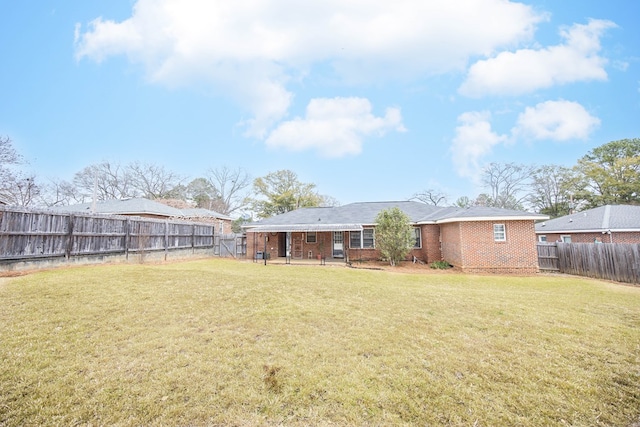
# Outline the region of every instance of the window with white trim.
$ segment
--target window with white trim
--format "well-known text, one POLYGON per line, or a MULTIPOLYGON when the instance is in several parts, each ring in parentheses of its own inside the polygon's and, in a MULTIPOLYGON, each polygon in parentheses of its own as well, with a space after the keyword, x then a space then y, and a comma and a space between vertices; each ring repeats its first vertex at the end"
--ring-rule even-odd
POLYGON ((506 231, 505 224, 493 224, 493 227, 494 241, 501 242, 507 241, 506 240, 506 231))
POLYGON ((316 243, 317 241, 317 236, 316 232, 307 232, 306 237, 306 243, 316 243))
POLYGON ((350 231, 350 247, 356 249, 361 249, 359 248, 367 249, 371 249, 375 248, 374 229, 372 228, 366 228, 361 231, 350 231))
POLYGON ((561 238, 562 242, 565 243, 571 243, 571 235, 562 235, 561 238))
POLYGON ((363 230, 363 243, 362 247, 366 249, 368 248, 371 249, 375 248, 374 230, 373 228, 366 228, 364 229, 363 230))
POLYGON ((359 231, 351 231, 350 234, 350 248, 361 248, 361 232, 359 231))
POLYGON ((422 247, 421 242, 421 228, 419 227, 415 227, 413 228, 415 235, 414 249, 415 248, 420 248, 422 247))
POLYGON ((539 235, 538 237, 538 241, 542 243, 546 243, 547 241, 547 236, 545 235, 539 235))

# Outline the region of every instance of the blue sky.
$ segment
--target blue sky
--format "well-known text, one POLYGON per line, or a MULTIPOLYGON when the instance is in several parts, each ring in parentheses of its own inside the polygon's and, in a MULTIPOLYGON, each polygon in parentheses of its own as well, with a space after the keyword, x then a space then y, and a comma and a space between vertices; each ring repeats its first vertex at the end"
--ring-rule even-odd
POLYGON ((39 178, 69 180, 84 167, 104 161, 126 164, 132 161, 157 164, 191 178, 204 175, 210 167, 242 167, 254 178, 281 169, 294 170, 302 181, 315 183, 319 192, 345 203, 359 201, 402 200, 431 187, 449 194, 452 202, 459 196, 477 196, 479 170, 489 162, 572 165, 591 149, 612 140, 640 137, 640 2, 633 0, 530 1, 484 0, 399 1, 357 0, 292 1, 288 0, 96 0, 90 1, 0 0, 0 59, 0 135, 9 136, 39 178))

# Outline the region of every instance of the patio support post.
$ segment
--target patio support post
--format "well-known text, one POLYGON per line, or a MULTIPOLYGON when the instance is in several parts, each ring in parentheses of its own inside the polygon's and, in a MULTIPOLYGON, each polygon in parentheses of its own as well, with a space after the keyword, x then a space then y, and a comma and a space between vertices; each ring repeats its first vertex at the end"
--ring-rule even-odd
POLYGON ((267 263, 267 244, 268 236, 267 238, 268 233, 265 232, 264 235, 264 253, 263 251, 264 264, 266 267, 267 263))

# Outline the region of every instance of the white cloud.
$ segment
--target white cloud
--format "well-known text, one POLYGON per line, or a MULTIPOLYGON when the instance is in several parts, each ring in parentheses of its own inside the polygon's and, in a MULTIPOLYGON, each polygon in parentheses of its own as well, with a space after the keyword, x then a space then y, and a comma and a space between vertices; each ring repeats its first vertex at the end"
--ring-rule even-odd
POLYGON ((538 50, 523 49, 512 52, 503 52, 490 59, 479 61, 470 67, 467 77, 459 89, 460 94, 472 97, 478 97, 489 94, 508 95, 517 95, 532 92, 539 89, 580 81, 607 80, 607 73, 604 67, 608 60, 598 55, 601 49, 600 39, 606 30, 615 26, 613 22, 602 20, 590 20, 587 25, 576 24, 560 32, 565 43, 538 50))
POLYGON ((600 120, 587 112, 579 103, 563 100, 542 102, 533 107, 527 107, 518 117, 516 125, 512 129, 510 135, 500 135, 492 130, 491 113, 486 111, 480 112, 468 112, 461 114, 458 118, 459 124, 455 131, 455 136, 451 144, 452 159, 458 175, 477 179, 482 168, 482 159, 492 152, 493 147, 499 144, 511 144, 520 137, 561 141, 576 139, 586 139, 600 125, 600 120))
POLYGON ((468 112, 461 114, 458 118, 459 125, 456 129, 456 134, 453 140, 452 149, 451 147, 454 165, 459 175, 473 178, 477 176, 481 168, 480 162, 483 157, 489 153, 495 145, 508 142, 509 138, 505 135, 499 135, 492 130, 490 120, 492 115, 488 112, 468 112))
POLYGON ((376 117, 371 113, 372 108, 371 104, 367 99, 361 98, 312 99, 306 110, 306 116, 281 123, 266 139, 267 146, 274 148, 281 148, 296 151, 315 149, 324 157, 339 157, 347 155, 359 154, 362 150, 363 140, 367 136, 384 134, 388 131, 405 131, 402 121, 400 110, 396 108, 388 108, 384 117, 376 117))
POLYGON ((520 135, 535 139, 547 139, 561 141, 576 139, 587 139, 592 132, 600 125, 600 120, 592 115, 579 103, 563 100, 557 101, 548 101, 538 104, 534 107, 527 107, 524 112, 519 115, 516 126, 512 131, 514 135, 520 135))
POLYGON ((515 46, 532 38, 536 24, 547 17, 524 4, 502 0, 432 0, 428 1, 400 0, 392 2, 384 0, 312 0, 301 2, 286 0, 138 0, 134 6, 132 16, 121 22, 98 18, 85 27, 76 27, 75 52, 78 59, 87 58, 100 62, 114 55, 125 55, 131 62, 142 65, 150 81, 169 86, 191 85, 205 82, 246 108, 255 117, 247 122, 250 135, 261 136, 288 111, 293 95, 286 85, 294 75, 313 75, 314 66, 331 67, 337 77, 348 83, 359 83, 417 76, 463 69, 471 56, 490 55, 497 50, 515 46))

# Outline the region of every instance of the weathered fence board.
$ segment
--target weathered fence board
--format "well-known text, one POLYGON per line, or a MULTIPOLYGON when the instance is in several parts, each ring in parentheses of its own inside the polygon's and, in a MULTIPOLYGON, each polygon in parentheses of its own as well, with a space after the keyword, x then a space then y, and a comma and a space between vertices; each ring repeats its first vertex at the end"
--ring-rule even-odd
POLYGON ((562 273, 571 274, 595 278, 630 283, 640 283, 640 244, 601 243, 557 243, 549 244, 538 244, 539 267, 543 270, 556 270, 562 273))
POLYGON ((557 271, 559 270, 557 248, 554 244, 538 244, 537 247, 539 268, 542 270, 557 271))
POLYGON ((141 253, 155 251, 166 251, 180 249, 205 249, 214 247, 214 224, 207 224, 105 215, 58 213, 0 206, 0 261, 63 257, 67 258, 94 255, 141 253))

